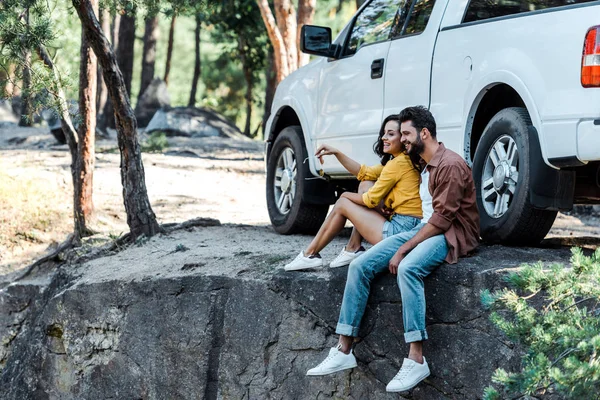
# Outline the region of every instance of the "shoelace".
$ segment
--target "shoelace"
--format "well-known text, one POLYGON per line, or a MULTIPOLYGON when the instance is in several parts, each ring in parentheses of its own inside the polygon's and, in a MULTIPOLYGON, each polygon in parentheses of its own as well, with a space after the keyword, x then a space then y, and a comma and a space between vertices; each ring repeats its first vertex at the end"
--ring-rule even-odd
MULTIPOLYGON (((326 358, 326 359, 321 362, 318 366, 319 367, 323 366, 324 365, 330 360, 334 358, 337 354, 338 353, 330 353, 326 358)), ((341 344, 338 344, 336 347, 336 348, 338 351, 339 352, 341 348, 341 344)))
POLYGON ((402 367, 400 370, 393 379, 396 380, 403 380, 414 367, 414 364, 410 364, 410 365, 406 367, 402 367))

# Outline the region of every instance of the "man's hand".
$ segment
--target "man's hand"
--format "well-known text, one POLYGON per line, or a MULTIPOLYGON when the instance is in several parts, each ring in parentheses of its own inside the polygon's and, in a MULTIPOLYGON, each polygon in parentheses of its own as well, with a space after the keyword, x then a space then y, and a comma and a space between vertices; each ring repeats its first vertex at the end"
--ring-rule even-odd
POLYGON ((394 213, 394 209, 390 208, 385 205, 383 199, 374 209, 381 215, 385 218, 389 220, 389 219, 394 213))
POLYGON ((389 270, 392 274, 397 274, 399 264, 405 257, 409 252, 410 250, 406 249, 404 245, 397 250, 397 251, 390 261, 388 266, 389 270))

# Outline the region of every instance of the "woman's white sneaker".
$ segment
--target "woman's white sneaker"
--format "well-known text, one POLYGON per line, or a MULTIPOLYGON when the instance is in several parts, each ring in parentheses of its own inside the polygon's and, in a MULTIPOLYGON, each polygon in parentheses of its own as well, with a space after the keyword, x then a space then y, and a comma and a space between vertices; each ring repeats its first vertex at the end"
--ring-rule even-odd
POLYGON ((356 360, 351 350, 349 354, 346 354, 340 351, 342 345, 339 345, 330 349, 329 354, 319 365, 307 371, 307 376, 317 376, 326 375, 347 369, 353 368, 357 366, 356 360))
POLYGON ((310 256, 308 257, 304 255, 303 251, 301 251, 298 256, 284 267, 284 271, 293 271, 305 269, 315 268, 322 267, 323 263, 322 258, 317 255, 310 256))
POLYGON ((356 252, 348 252, 344 246, 340 253, 330 264, 330 268, 334 268, 341 267, 348 265, 356 258, 364 253, 365 249, 361 246, 356 252))
POLYGON ((402 367, 394 378, 390 381, 386 387, 386 392, 400 392, 407 391, 411 389, 424 379, 430 375, 430 371, 427 362, 423 356, 423 364, 420 364, 413 360, 405 358, 402 367))

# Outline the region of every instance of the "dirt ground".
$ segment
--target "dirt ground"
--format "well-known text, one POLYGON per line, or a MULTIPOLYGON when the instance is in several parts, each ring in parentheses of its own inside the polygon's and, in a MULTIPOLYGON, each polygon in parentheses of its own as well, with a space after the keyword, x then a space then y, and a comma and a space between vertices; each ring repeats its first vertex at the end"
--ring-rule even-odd
MULTIPOLYGON (((225 138, 169 138, 169 147, 161 154, 144 153, 143 157, 148 191, 153 209, 160 223, 181 222, 198 217, 208 217, 220 220, 224 226, 210 228, 210 237, 202 240, 227 241, 236 226, 243 225, 244 236, 255 235, 252 251, 269 255, 270 241, 264 241, 265 230, 271 232, 265 201, 265 178, 262 142, 225 138)), ((69 169, 70 161, 66 145, 58 145, 46 128, 22 128, 0 123, 0 275, 20 269, 51 250, 66 237, 72 228, 72 187, 69 169)), ((128 230, 123 205, 119 166, 120 158, 116 148, 116 139, 98 140, 94 181, 94 202, 98 218, 93 226, 100 238, 115 238, 128 230)), ((548 237, 600 237, 600 219, 589 215, 571 215, 560 213, 548 237)), ((299 249, 308 242, 309 237, 280 237, 299 249)), ((340 248, 336 248, 330 251, 332 257, 340 248)), ((335 245, 339 247, 343 239, 339 239, 335 245)), ((290 251, 290 258, 296 255, 290 251)))

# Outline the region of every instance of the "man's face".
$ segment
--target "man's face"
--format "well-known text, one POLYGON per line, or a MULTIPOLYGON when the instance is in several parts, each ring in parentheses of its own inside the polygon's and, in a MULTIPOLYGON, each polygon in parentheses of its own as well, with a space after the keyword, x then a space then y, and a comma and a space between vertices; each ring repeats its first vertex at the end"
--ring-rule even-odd
POLYGON ((416 128, 412 125, 412 121, 401 122, 400 132, 401 130, 401 142, 405 145, 407 154, 421 154, 424 150, 424 144, 421 138, 420 132, 417 132, 416 128))

